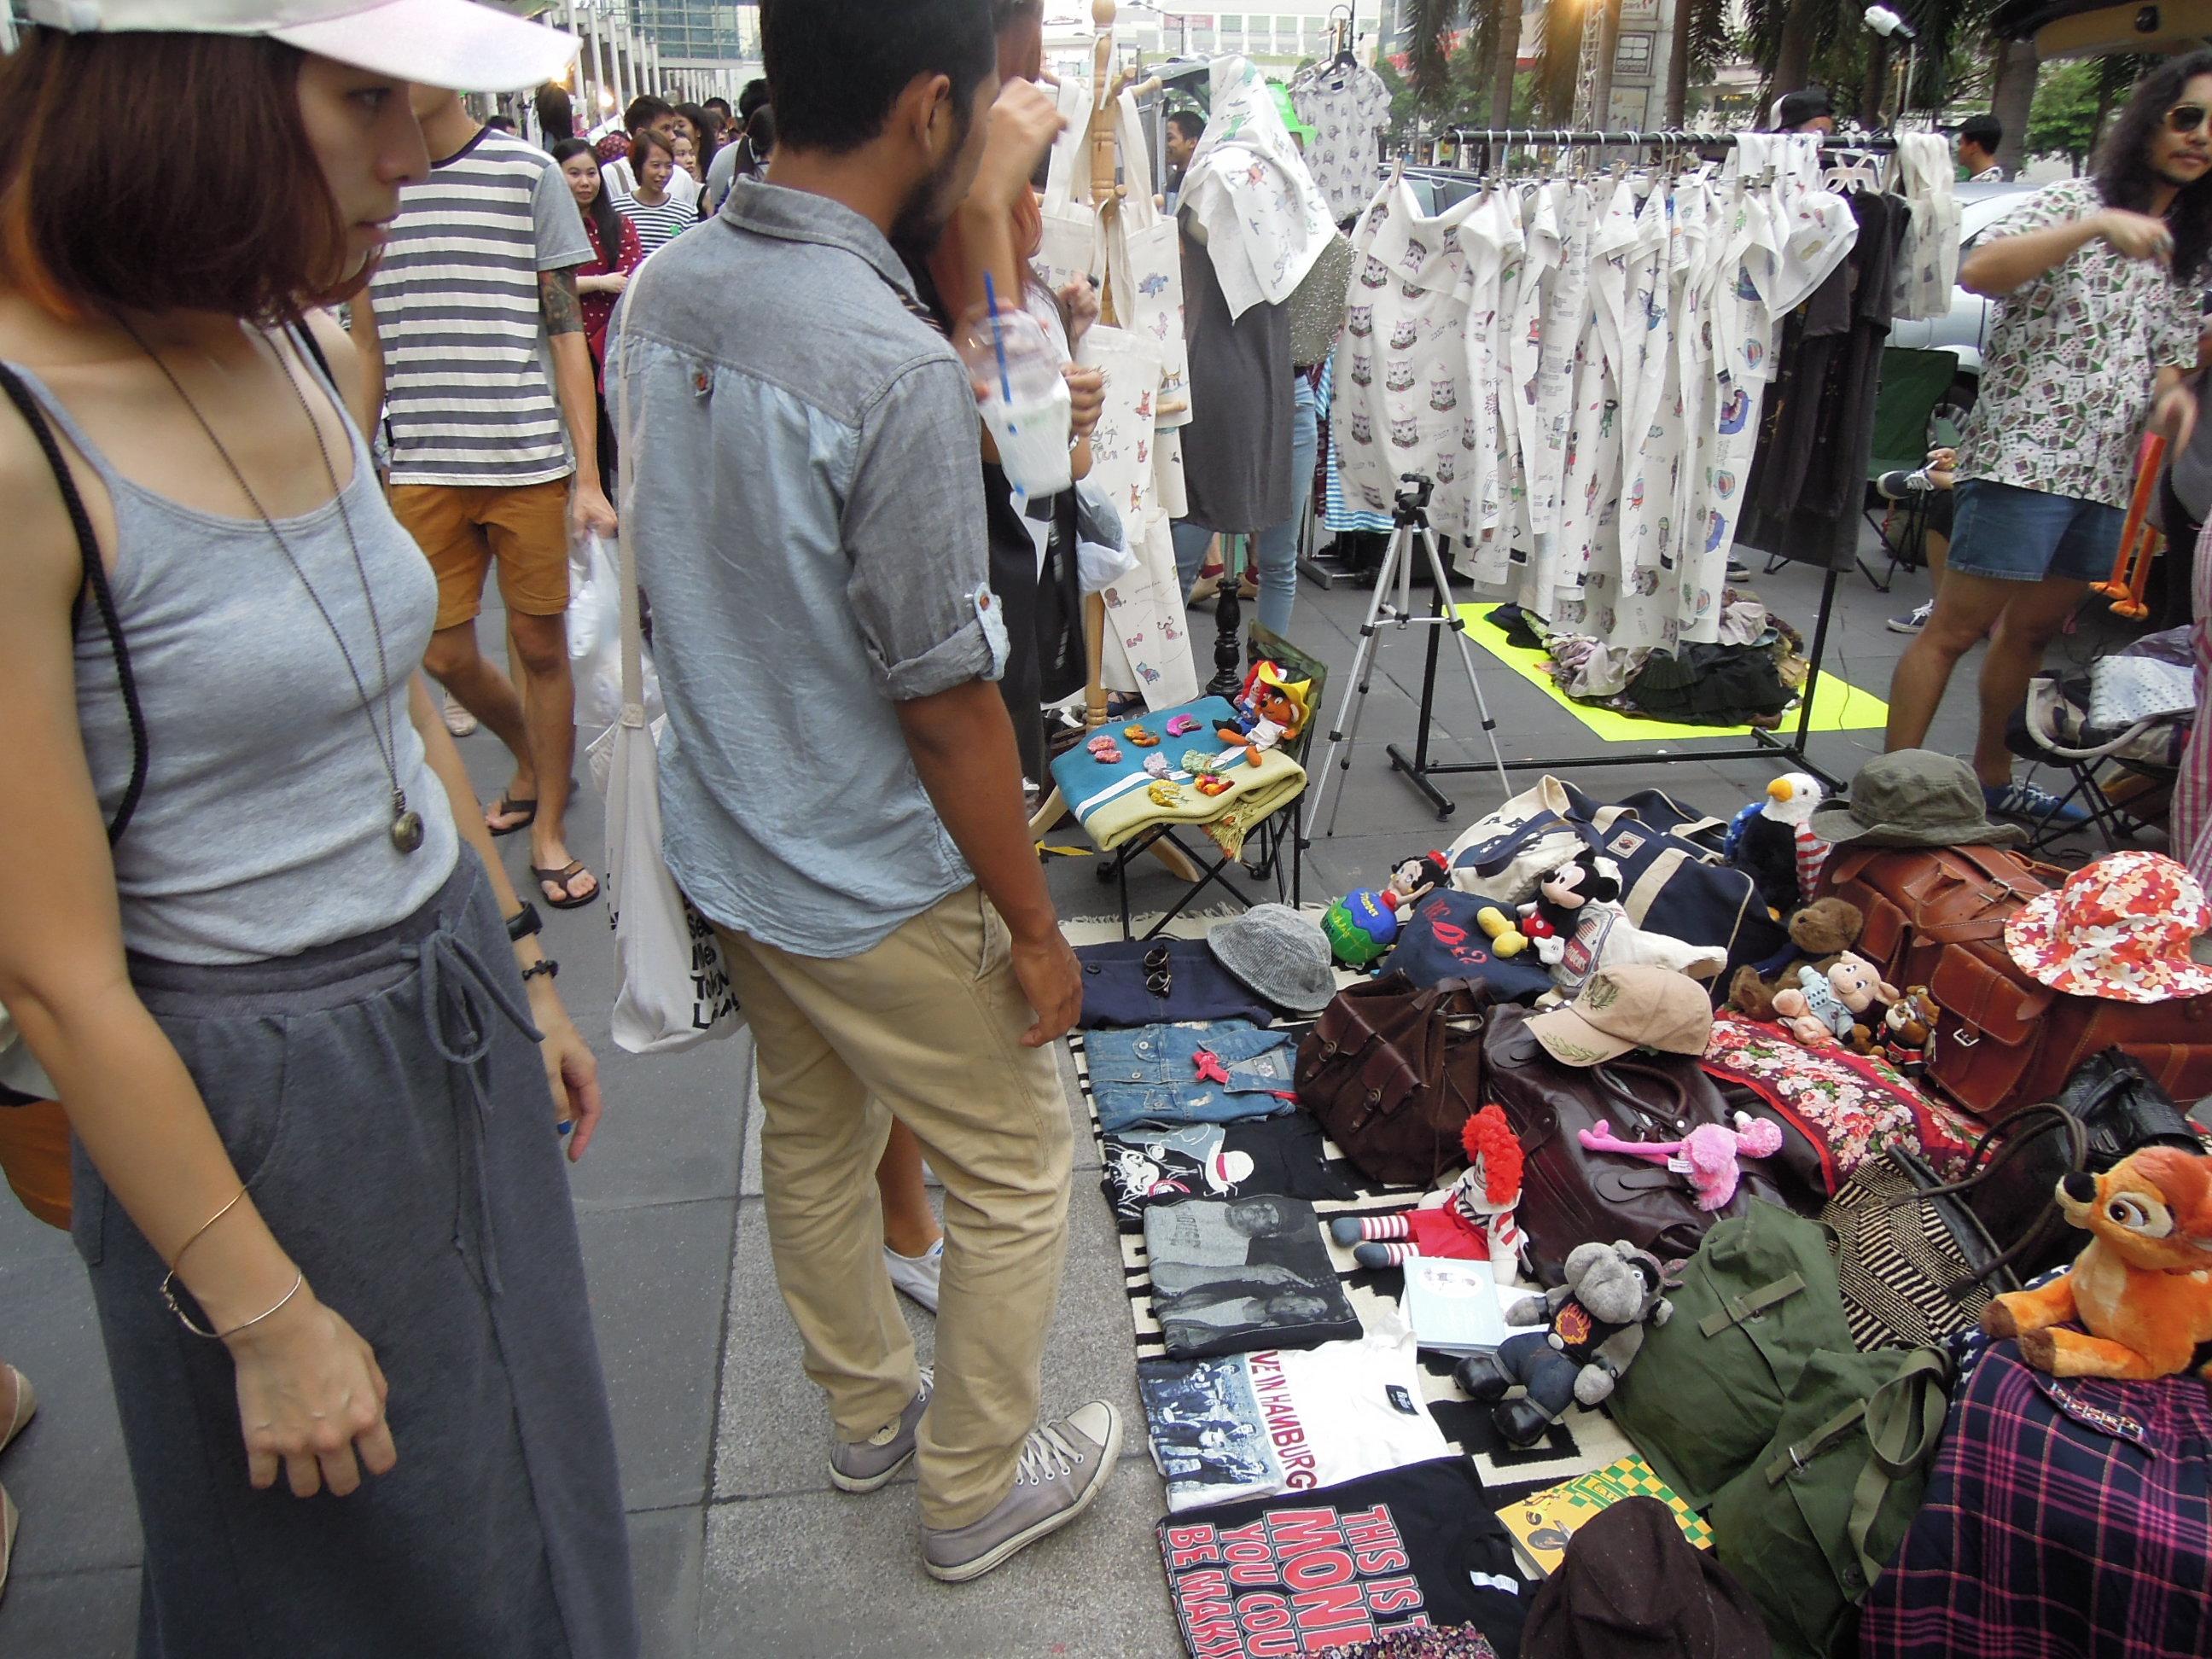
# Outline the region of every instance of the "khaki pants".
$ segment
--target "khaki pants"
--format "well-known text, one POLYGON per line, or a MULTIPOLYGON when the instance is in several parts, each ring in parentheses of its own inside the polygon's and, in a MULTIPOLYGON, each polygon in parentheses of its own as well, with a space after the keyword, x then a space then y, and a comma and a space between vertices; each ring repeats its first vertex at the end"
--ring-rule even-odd
POLYGON ((966 1526, 988 1512, 1011 1491, 1019 1446, 1038 1417, 1042 1350, 1055 1307, 1064 1258, 1072 1135, 1053 1051, 1026 1049, 1018 1041, 1034 1017, 1011 970, 1006 927, 973 884, 909 921, 874 948, 848 959, 808 958, 721 931, 729 972, 756 1038, 763 1114, 761 1143, 765 1211, 778 1284, 804 1341, 807 1374, 827 1392, 837 1436, 862 1440, 896 1418, 919 1387, 915 1352, 882 1256, 882 1213, 874 1175, 895 1115, 919 1139, 945 1188, 945 1243, 933 1395, 917 1436, 922 1522, 933 1528, 966 1526))

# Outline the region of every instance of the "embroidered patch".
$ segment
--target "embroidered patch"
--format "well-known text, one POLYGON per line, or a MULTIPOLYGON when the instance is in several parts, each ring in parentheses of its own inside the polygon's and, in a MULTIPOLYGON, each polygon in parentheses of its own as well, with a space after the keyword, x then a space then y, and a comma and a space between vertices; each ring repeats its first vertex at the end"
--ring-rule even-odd
POLYGON ((1648 837, 1632 830, 1622 830, 1607 844, 1607 850, 1617 857, 1626 858, 1634 855, 1645 843, 1648 837))

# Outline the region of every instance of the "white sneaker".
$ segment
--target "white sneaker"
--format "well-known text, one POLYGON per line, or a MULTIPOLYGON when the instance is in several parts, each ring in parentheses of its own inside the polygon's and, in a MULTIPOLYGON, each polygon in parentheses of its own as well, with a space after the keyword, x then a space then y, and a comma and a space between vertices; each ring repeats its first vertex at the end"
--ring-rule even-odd
POLYGON ((478 729, 479 720, 449 693, 444 696, 442 709, 443 720, 450 734, 456 738, 466 737, 478 729))
POLYGON ((884 1252, 894 1288, 933 1314, 938 1310, 944 1243, 942 1237, 927 1252, 917 1257, 908 1257, 885 1245, 884 1252))

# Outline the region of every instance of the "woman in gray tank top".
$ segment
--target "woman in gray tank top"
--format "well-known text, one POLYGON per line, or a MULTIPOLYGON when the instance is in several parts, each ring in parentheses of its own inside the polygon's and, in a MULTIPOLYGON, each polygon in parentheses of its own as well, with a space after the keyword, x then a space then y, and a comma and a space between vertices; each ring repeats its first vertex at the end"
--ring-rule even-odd
POLYGON ((404 27, 373 0, 271 0, 258 39, 249 3, 166 10, 228 33, 107 33, 149 8, 75 0, 0 68, 0 493, 10 516, 0 574, 0 711, 12 786, 0 822, 0 997, 55 1085, 78 1142, 71 1230, 89 1270, 144 1530, 140 1655, 632 1655, 638 1643, 612 1438, 556 1121, 580 1153, 600 1110, 593 1060, 562 1009, 534 939, 509 939, 520 914, 449 738, 415 671, 432 630, 435 584, 380 496, 367 450, 342 404, 363 381, 346 337, 311 306, 358 289, 406 184, 428 172, 404 80, 480 88, 537 84, 567 62, 567 39, 460 0, 413 0, 404 27))

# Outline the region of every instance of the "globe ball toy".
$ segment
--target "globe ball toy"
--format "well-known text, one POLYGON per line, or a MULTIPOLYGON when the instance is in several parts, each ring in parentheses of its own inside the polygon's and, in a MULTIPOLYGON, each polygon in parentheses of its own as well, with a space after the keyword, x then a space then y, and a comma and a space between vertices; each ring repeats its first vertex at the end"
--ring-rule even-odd
POLYGON ((1360 890, 1329 907, 1322 923, 1337 960, 1349 967, 1364 967, 1388 952, 1401 930, 1397 915, 1387 895, 1376 890, 1360 890))

